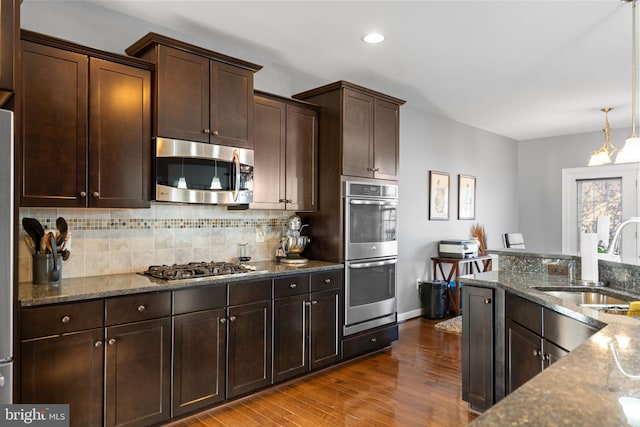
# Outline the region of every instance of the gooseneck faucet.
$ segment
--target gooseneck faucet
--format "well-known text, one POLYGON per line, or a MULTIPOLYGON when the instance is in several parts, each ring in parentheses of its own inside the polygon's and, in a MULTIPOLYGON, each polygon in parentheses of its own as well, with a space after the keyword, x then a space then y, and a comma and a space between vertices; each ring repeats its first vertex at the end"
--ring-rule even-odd
POLYGON ((621 237, 621 232, 623 228, 629 224, 634 223, 640 223, 640 217, 629 217, 621 222, 616 228, 612 239, 606 251, 606 253, 613 255, 620 255, 620 250, 619 245, 621 237))

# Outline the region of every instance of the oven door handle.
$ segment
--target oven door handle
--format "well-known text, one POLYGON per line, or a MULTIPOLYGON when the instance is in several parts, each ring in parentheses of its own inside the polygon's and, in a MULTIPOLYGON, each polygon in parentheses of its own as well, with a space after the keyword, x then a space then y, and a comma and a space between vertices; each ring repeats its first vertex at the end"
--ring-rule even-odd
POLYGON ((372 262, 353 264, 349 264, 349 268, 357 269, 374 267, 387 265, 396 264, 397 262, 397 258, 394 258, 394 259, 372 262))
POLYGON ((354 205, 365 205, 386 206, 397 206, 397 202, 393 201, 389 201, 367 200, 350 200, 349 204, 354 205))

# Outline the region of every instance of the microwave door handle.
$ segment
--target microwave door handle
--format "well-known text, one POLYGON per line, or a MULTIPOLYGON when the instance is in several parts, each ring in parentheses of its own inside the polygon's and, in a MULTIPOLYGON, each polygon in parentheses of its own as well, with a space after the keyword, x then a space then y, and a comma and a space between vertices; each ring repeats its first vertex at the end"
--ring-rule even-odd
POLYGON ((388 260, 364 263, 352 264, 348 267, 355 269, 366 268, 381 266, 395 264, 397 263, 397 259, 390 259, 388 260))
POLYGON ((233 160, 235 171, 235 183, 233 193, 233 198, 236 202, 239 194, 240 186, 240 164, 238 150, 234 149, 233 154, 233 160))
POLYGON ((385 206, 397 206, 397 202, 389 201, 364 200, 350 200, 349 204, 354 205, 366 205, 385 206))

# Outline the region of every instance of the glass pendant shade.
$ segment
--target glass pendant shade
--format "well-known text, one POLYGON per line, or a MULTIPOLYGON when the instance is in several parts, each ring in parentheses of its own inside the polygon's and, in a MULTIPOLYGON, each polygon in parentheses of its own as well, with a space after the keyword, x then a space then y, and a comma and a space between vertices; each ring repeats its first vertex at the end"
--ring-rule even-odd
POLYGON ((611 163, 611 160, 607 152, 601 148, 601 149, 597 150, 592 153, 589 161, 588 166, 597 166, 611 163))
POLYGON ((624 147, 618 152, 615 163, 621 163, 640 162, 640 139, 634 135, 629 137, 626 141, 624 147))

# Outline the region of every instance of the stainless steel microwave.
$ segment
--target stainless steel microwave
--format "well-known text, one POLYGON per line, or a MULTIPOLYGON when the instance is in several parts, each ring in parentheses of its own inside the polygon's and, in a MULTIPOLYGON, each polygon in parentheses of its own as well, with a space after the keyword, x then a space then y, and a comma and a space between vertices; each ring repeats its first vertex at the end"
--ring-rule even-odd
POLYGON ((155 171, 156 185, 156 201, 186 203, 238 205, 250 204, 253 200, 253 184, 254 150, 157 137, 156 142, 155 171))

